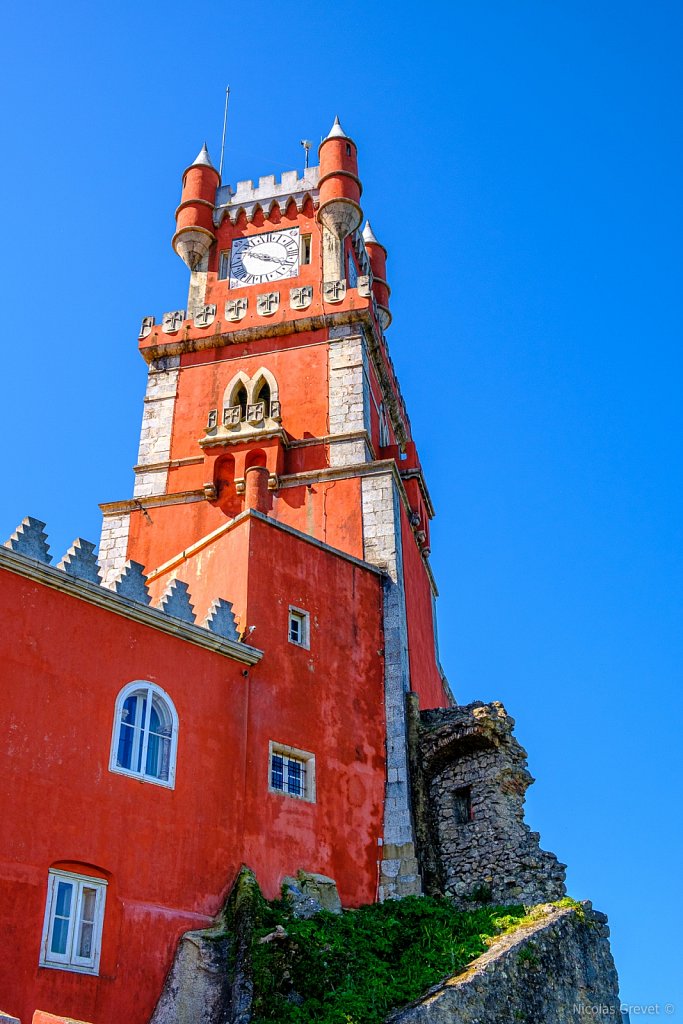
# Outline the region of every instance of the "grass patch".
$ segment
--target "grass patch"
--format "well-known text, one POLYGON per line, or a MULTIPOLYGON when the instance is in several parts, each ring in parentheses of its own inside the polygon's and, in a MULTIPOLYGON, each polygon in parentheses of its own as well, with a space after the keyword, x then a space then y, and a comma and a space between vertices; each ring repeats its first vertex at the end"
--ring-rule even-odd
POLYGON ((487 949, 491 938, 515 927, 526 913, 522 906, 480 908, 469 911, 456 911, 447 899, 411 897, 402 900, 370 905, 338 915, 323 912, 310 920, 294 919, 283 901, 261 904, 251 952, 255 987, 254 1024, 273 1021, 279 1024, 380 1024, 391 1009, 404 1005, 447 976, 458 973, 487 949), (260 944, 259 939, 274 931, 279 924, 286 930, 287 936, 260 944))

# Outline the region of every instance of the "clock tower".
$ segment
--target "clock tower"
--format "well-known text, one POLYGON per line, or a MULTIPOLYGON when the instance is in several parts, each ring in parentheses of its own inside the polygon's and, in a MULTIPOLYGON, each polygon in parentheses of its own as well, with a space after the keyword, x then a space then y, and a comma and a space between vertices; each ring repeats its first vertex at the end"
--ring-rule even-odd
MULTIPOLYGON (((327 553, 330 567, 339 553, 379 572, 382 627, 377 649, 383 663, 386 754, 379 896, 401 895, 420 891, 409 788, 406 696, 417 693, 422 708, 447 706, 452 700, 437 656, 435 608, 436 588, 429 562, 429 525, 433 510, 385 335, 391 321, 385 250, 363 218, 357 148, 337 119, 319 148, 319 166, 230 185, 222 182, 205 146, 184 173, 172 246, 191 271, 187 308, 143 319, 138 344, 149 369, 133 497, 105 505, 99 560, 105 585, 112 584, 129 559, 142 564, 152 596, 158 598, 174 578, 188 585, 199 617, 218 591, 230 597, 242 634, 255 626, 257 639, 266 632, 271 608, 241 576, 253 526, 283 530, 305 541, 302 558, 327 553)), ((315 576, 315 587, 334 601, 332 568, 315 576)))

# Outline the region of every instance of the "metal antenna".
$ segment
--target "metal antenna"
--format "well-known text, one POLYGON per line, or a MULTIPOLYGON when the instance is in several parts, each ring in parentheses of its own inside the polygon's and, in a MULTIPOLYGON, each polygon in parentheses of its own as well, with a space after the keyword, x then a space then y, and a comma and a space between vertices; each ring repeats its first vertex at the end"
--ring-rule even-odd
POLYGON ((226 134, 230 88, 228 85, 226 91, 223 127, 221 147, 221 153, 219 171, 222 183, 222 177, 223 169, 226 134))
POLYGON ((313 144, 310 140, 304 140, 306 139, 300 141, 300 143, 304 149, 305 153, 305 158, 304 171, 308 169, 309 165, 309 152, 313 144))

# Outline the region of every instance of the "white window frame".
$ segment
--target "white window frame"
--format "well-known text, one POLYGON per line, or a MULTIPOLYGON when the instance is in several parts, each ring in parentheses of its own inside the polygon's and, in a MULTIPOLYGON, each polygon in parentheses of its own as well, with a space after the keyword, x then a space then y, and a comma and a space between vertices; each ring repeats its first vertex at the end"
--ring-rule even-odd
POLYGON ((302 648, 308 650, 310 649, 310 615, 306 610, 290 605, 288 611, 288 620, 287 627, 288 641, 294 645, 302 648), (293 619, 299 622, 300 626, 301 640, 292 639, 291 632, 291 627, 293 619))
POLYGON ((305 802, 316 803, 316 762, 315 755, 307 751, 270 740, 269 744, 268 769, 268 788, 269 792, 305 802), (280 788, 272 786, 272 762, 274 754, 286 759, 299 762, 305 766, 304 787, 303 793, 299 794, 290 792, 285 788, 280 788))
POLYGON ((51 868, 48 873, 48 887, 43 931, 41 941, 39 965, 43 967, 93 975, 98 975, 101 951, 107 883, 105 879, 51 868), (65 953, 54 953, 50 949, 54 928, 59 882, 67 882, 73 886, 70 908, 66 948, 65 953), (95 911, 93 921, 92 951, 90 957, 80 957, 76 952, 83 901, 83 891, 87 888, 94 889, 96 893, 95 911))
MULTIPOLYGON (((149 783, 172 789, 175 787, 176 760, 178 732, 178 716, 171 698, 161 687, 147 680, 135 680, 125 686, 118 695, 115 708, 109 768, 111 772, 124 775, 149 783), (141 767, 139 771, 123 767, 117 763, 122 710, 127 698, 143 689, 147 689, 147 702, 145 722, 137 725, 142 735, 142 748, 140 760, 141 767), (166 705, 172 720, 169 750, 169 766, 168 779, 162 779, 145 773, 148 743, 150 731, 149 727, 154 695, 158 697, 166 705)), ((133 759, 134 764, 140 747, 136 747, 133 759)), ((139 743, 139 736, 136 735, 134 742, 139 743)))

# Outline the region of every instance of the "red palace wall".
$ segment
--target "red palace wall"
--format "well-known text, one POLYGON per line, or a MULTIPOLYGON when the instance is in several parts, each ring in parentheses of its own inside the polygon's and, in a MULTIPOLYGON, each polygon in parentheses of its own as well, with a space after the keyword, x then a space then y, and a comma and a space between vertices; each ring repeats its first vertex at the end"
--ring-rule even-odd
POLYGON ((336 877, 346 906, 374 900, 377 889, 376 844, 381 828, 384 781, 384 725, 381 672, 376 655, 381 630, 377 575, 316 548, 297 564, 296 539, 259 523, 251 540, 255 578, 249 612, 257 617, 253 645, 269 648, 262 661, 252 668, 15 574, 1 572, 0 612, 6 625, 0 643, 3 670, 2 733, 10 738, 0 756, 0 805, 5 847, 0 873, 0 932, 11 955, 0 958, 2 1008, 29 1022, 36 1007, 90 1021, 147 1024, 182 932, 205 924, 217 912, 241 862, 250 863, 269 898, 277 895, 283 874, 301 867, 336 877), (49 868, 58 865, 109 879, 99 978, 38 966, 49 868), (148 680, 162 687, 174 703, 179 719, 176 781, 174 790, 108 771, 115 703, 122 686, 133 680, 148 680), (316 754, 317 797, 315 805, 268 790, 268 741, 288 743, 316 754), (311 652, 293 648, 286 640, 289 603, 311 610, 311 652))

